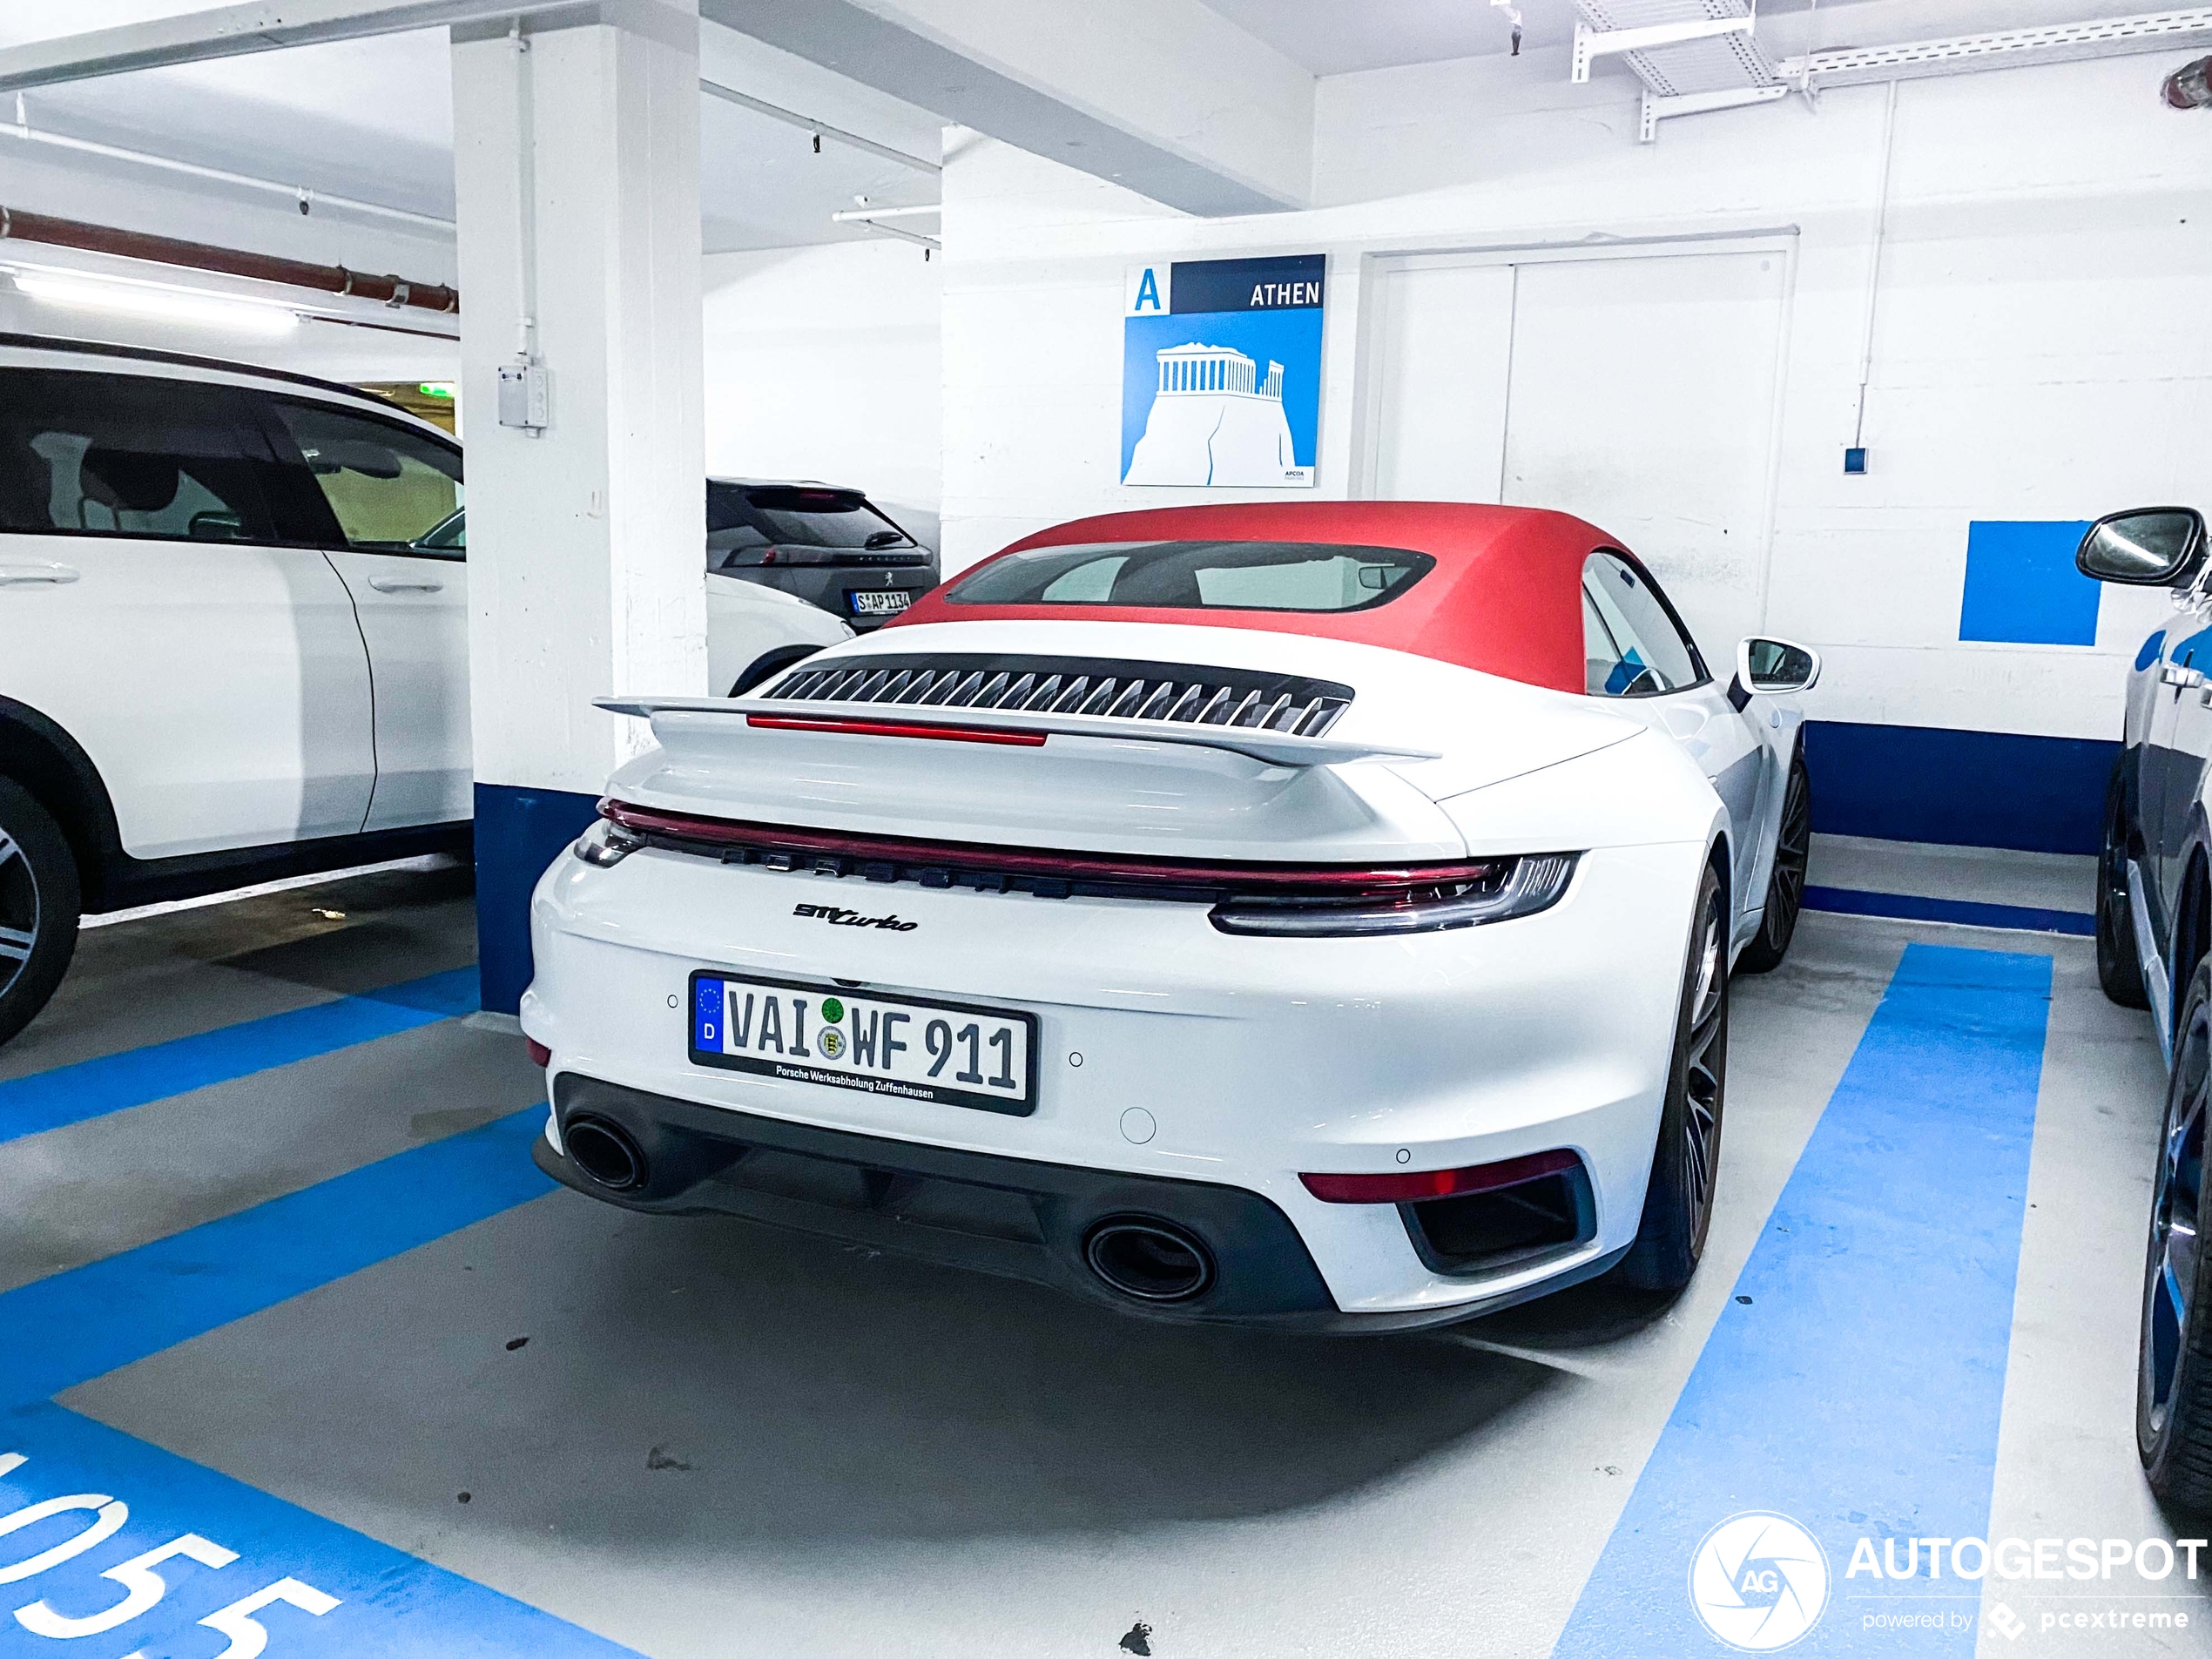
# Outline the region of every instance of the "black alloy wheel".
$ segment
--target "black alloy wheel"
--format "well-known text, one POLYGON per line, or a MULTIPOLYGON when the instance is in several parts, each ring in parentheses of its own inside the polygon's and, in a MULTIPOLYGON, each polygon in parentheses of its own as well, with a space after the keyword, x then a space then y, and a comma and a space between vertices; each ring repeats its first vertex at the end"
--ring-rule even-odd
POLYGON ((2139 1452, 2153 1492, 2161 1503, 2197 1514, 2212 1513, 2212 1333, 2205 1328, 2206 1284, 2201 1228, 2207 1204, 2205 1144, 2208 1099, 2212 1097, 2212 962, 2207 962, 2192 977, 2176 1038, 2148 1231, 2139 1356, 2136 1429, 2139 1452))
POLYGON ((1644 1289, 1678 1292, 1692 1278, 1706 1242, 1714 1208, 1725 1098, 1729 1008, 1728 915, 1723 887, 1716 872, 1709 865, 1699 883, 1692 939, 1678 1005, 1676 1037, 1653 1163, 1637 1237, 1618 1271, 1623 1282, 1644 1289))
POLYGON ((42 1009, 58 985, 74 953, 79 917, 80 893, 75 861, 57 824, 30 793, 9 779, 0 777, 0 1043, 12 1037, 42 1009))
POLYGON ((2095 945, 2100 984, 2109 1000, 2121 1006, 2140 1009, 2149 1008, 2128 889, 2127 826, 2121 763, 2116 763, 2107 792, 2101 849, 2098 864, 2095 914, 2095 945))
POLYGON ((1811 832, 1811 796, 1809 773, 1801 750, 1792 759, 1787 778, 1773 863, 1760 928, 1738 955, 1736 967, 1740 973, 1765 973, 1779 966, 1787 956, 1804 905, 1811 832))

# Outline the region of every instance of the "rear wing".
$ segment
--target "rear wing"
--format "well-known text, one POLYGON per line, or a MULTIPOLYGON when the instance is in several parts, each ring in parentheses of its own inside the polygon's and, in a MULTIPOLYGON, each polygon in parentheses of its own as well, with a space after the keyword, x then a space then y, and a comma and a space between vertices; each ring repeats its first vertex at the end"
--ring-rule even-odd
POLYGON ((1136 743, 1179 745, 1226 752, 1273 765, 1300 768, 1338 765, 1372 760, 1422 761, 1440 759, 1439 752, 1250 728, 1037 711, 980 711, 885 704, 805 703, 757 698, 602 698, 594 704, 610 713, 648 719, 663 713, 722 716, 745 728, 1033 745, 1041 745, 1051 736, 1078 737, 1136 743))

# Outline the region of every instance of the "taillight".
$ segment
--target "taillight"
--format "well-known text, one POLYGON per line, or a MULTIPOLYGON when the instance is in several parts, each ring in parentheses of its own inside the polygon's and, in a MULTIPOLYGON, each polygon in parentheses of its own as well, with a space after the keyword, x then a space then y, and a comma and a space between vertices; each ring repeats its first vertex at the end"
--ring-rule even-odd
POLYGON ((542 1069, 550 1066, 551 1052, 549 1047, 526 1036, 526 1050, 533 1066, 542 1069))
POLYGON ((1575 1152, 1561 1148, 1498 1162, 1450 1170, 1371 1174, 1301 1174, 1299 1179, 1312 1195, 1324 1202, 1339 1204, 1400 1204, 1498 1190, 1577 1169, 1581 1161, 1575 1152))
POLYGON ((648 844, 644 837, 602 816, 571 846, 571 853, 583 861, 600 867, 612 866, 648 844))
POLYGON ((1532 855, 1449 873, 1457 879, 1408 881, 1347 895, 1289 895, 1241 893, 1217 905, 1210 916, 1216 929, 1233 934, 1284 937, 1387 936, 1466 927, 1534 914, 1555 904, 1568 887, 1576 861, 1575 854, 1532 855))

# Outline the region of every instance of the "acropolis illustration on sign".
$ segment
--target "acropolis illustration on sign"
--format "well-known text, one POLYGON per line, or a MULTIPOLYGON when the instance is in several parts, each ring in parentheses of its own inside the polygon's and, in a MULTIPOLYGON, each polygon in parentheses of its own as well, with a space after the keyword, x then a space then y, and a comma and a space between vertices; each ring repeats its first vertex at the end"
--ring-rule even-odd
POLYGON ((1282 401, 1283 364, 1270 361, 1263 378, 1253 359, 1232 348, 1190 342, 1157 351, 1158 384, 1143 435, 1136 444, 1124 484, 1150 486, 1280 486, 1298 466, 1282 401))

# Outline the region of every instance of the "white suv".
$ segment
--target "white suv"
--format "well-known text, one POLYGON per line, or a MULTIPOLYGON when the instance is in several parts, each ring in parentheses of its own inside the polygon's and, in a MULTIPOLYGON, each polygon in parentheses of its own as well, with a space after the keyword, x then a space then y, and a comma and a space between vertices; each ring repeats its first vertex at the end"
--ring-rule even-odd
MULTIPOLYGON (((0 1042, 17 1032, 51 996, 72 954, 79 914, 193 895, 275 877, 468 845, 472 801, 464 553, 436 533, 462 505, 462 451, 449 436, 367 393, 304 377, 161 353, 0 334, 0 1042)), ((803 600, 751 583, 710 577, 710 660, 716 685, 747 683, 852 631, 803 600)))

